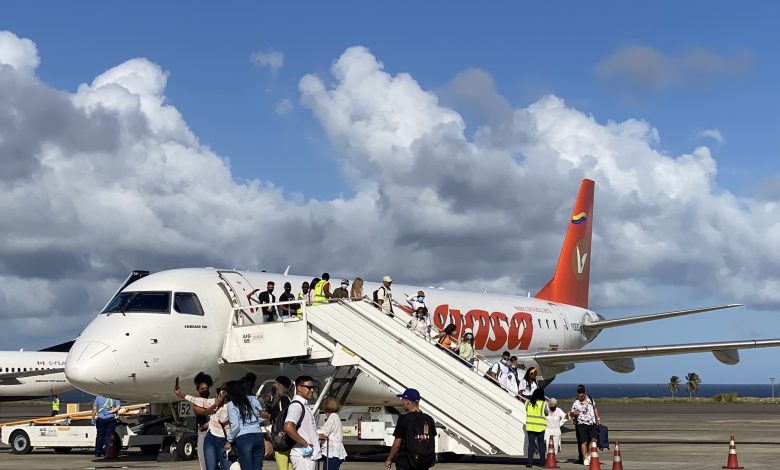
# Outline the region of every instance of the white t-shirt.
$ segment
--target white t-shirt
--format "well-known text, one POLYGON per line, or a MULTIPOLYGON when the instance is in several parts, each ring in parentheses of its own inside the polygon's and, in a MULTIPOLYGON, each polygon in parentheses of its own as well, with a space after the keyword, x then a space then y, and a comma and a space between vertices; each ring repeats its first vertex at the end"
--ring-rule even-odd
POLYGON ((330 458, 334 457, 343 460, 346 458, 347 454, 343 444, 343 433, 341 420, 338 414, 334 413, 331 413, 323 425, 318 431, 319 434, 323 434, 328 437, 327 441, 322 441, 322 454, 330 458))
POLYGON ((561 435, 561 427, 566 421, 566 414, 562 411, 560 407, 556 407, 554 411, 551 409, 546 417, 547 425, 546 431, 548 435, 552 436, 556 436, 561 435))
MULTIPOLYGON (((229 419, 226 405, 224 405, 216 410, 215 413, 209 416, 209 432, 216 437, 225 438, 225 431, 229 432, 230 428, 229 419)), ((214 405, 216 398, 204 398, 186 395, 185 400, 193 404, 202 408, 209 408, 214 405)))
MULTIPOLYGON (((313 447, 313 453, 310 459, 315 460, 321 456, 321 452, 315 419, 304 398, 296 394, 288 408, 287 415, 284 422, 297 423, 301 417, 301 413, 303 410, 304 416, 298 429, 298 433, 313 447), (300 402, 303 406, 298 406, 295 402, 300 402)), ((297 442, 290 453, 295 453, 302 454, 305 448, 299 444, 297 442)))
POLYGON ((378 299, 382 301, 381 309, 384 313, 389 315, 393 313, 392 304, 392 296, 391 289, 382 285, 379 289, 377 293, 378 299))
POLYGON ((518 392, 525 397, 530 397, 533 393, 538 387, 536 381, 530 382, 530 388, 529 386, 529 382, 524 379, 521 379, 518 385, 518 392))
POLYGON ((497 375, 497 379, 502 388, 506 389, 508 388, 507 383, 509 368, 507 364, 506 366, 503 362, 499 361, 499 362, 494 363, 490 370, 490 372, 497 375))

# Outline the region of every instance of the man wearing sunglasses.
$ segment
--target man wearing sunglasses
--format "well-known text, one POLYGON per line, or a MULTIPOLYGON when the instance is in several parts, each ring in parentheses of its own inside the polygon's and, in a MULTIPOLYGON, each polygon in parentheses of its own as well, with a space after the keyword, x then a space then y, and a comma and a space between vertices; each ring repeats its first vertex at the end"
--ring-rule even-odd
POLYGON ((321 452, 315 419, 310 409, 306 406, 309 400, 313 398, 315 385, 314 380, 311 376, 299 376, 295 381, 295 395, 287 411, 284 429, 287 434, 296 444, 290 452, 290 459, 294 470, 315 470, 317 461, 321 456, 321 452))

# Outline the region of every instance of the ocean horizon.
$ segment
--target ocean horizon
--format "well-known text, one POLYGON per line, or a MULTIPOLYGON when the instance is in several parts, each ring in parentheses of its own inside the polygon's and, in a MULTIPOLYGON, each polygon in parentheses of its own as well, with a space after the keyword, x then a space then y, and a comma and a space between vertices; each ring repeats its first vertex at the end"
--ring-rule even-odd
MULTIPOLYGON (((595 398, 599 397, 608 398, 640 398, 644 397, 653 398, 672 397, 668 384, 629 384, 625 383, 607 384, 600 383, 598 384, 585 384, 589 394, 595 398)), ((769 383, 765 384, 701 384, 696 396, 709 398, 722 393, 736 393, 738 397, 772 398, 772 389, 769 383)), ((577 383, 561 383, 554 382, 545 389, 547 397, 575 397, 577 383)), ((678 390, 674 396, 678 397, 687 397, 689 394, 684 382, 678 386, 678 390)), ((780 397, 780 385, 774 384, 774 397, 780 397)))

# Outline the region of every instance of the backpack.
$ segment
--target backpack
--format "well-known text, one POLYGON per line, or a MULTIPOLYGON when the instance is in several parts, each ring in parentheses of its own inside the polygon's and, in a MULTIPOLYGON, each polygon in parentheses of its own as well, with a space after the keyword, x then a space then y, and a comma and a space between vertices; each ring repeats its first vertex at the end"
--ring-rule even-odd
POLYGON ((379 307, 379 290, 381 287, 373 291, 373 301, 375 306, 379 307))
POLYGON ((300 418, 295 425, 296 430, 300 427, 302 421, 305 414, 305 410, 302 403, 294 401, 292 401, 285 409, 277 414, 272 424, 271 431, 271 443, 275 452, 286 452, 293 448, 296 443, 289 437, 284 429, 286 419, 290 406, 295 403, 298 403, 302 409, 300 418))
POLYGON ((410 466, 412 469, 425 470, 435 465, 435 435, 431 434, 433 423, 429 416, 419 413, 414 413, 409 426, 406 442, 406 448, 410 466))

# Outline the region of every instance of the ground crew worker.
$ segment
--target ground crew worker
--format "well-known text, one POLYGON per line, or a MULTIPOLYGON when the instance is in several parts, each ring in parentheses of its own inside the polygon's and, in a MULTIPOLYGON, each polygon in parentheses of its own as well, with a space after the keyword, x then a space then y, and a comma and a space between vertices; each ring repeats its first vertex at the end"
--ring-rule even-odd
POLYGON ((314 305, 319 305, 328 303, 328 299, 332 297, 330 290, 329 273, 323 273, 322 278, 314 287, 314 297, 312 303, 314 305))
MULTIPOLYGON (((301 286, 302 292, 297 294, 297 300, 301 300, 309 306, 311 299, 309 284, 307 281, 304 281, 301 286)), ((303 318, 302 317, 303 310, 301 305, 296 306, 296 313, 299 318, 303 318)))
POLYGON ((526 421, 526 428, 528 445, 527 452, 527 462, 526 467, 532 467, 534 453, 538 450, 540 456, 538 465, 542 466, 544 461, 545 453, 544 434, 547 427, 546 415, 549 413, 545 402, 544 389, 538 387, 526 402, 525 406, 527 414, 526 421))
POLYGON ((60 410, 60 401, 57 394, 52 393, 52 399, 51 406, 52 410, 50 416, 54 416, 59 414, 60 410))
POLYGON ((92 424, 96 426, 95 458, 106 456, 110 447, 114 436, 114 430, 116 426, 116 414, 121 407, 120 401, 98 395, 93 403, 92 416, 92 424))

